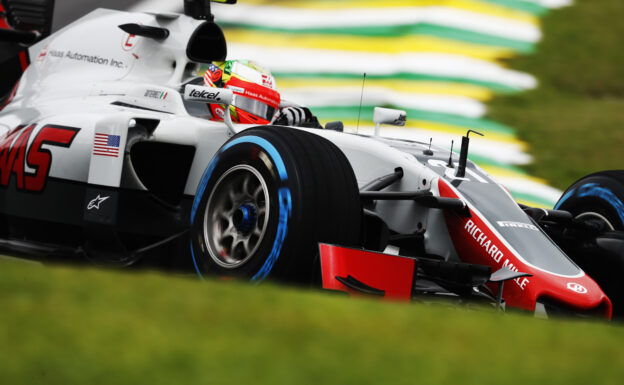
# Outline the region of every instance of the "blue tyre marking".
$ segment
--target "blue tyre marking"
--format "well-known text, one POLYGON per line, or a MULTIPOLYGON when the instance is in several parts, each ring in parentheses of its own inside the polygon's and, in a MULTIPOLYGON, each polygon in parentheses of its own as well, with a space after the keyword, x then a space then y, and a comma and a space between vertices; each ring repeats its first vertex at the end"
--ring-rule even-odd
POLYGON ((620 199, 610 190, 607 188, 603 187, 596 183, 589 183, 582 186, 578 188, 578 197, 596 197, 601 199, 609 203, 616 211, 619 217, 621 222, 624 223, 624 205, 620 199))
POLYGON ((204 278, 199 268, 195 257, 194 250, 192 243, 192 239, 191 242, 191 246, 190 244, 191 253, 195 269, 200 278, 202 279, 204 278))
POLYGON ((555 205, 554 209, 559 209, 559 208, 563 203, 564 202, 572 196, 573 196, 576 190, 577 189, 573 189, 564 194, 557 204, 555 205))
MULTIPOLYGON (((237 138, 225 144, 207 167, 200 181, 193 203, 191 213, 191 225, 193 224, 197 209, 209 180, 219 159, 219 154, 236 144, 245 143, 253 143, 264 149, 271 157, 277 169, 281 181, 287 180, 288 176, 284 162, 276 148, 266 139, 256 136, 249 135, 237 138)), ((290 191, 288 187, 283 187, 278 190, 279 212, 278 226, 275 241, 268 257, 263 265, 257 273, 253 276, 251 280, 256 282, 260 282, 268 276, 279 257, 282 247, 288 231, 288 220, 291 216, 292 206, 292 200, 290 191)), ((199 276, 203 278, 195 257, 191 240, 191 252, 195 268, 199 276)))
POLYGON ((191 213, 191 225, 193 224, 196 211, 199 205, 207 184, 214 170, 219 159, 217 154, 212 160, 204 172, 201 179, 199 184, 197 190, 193 203, 191 213))
POLYGON ((292 200, 289 188, 283 187, 279 189, 278 193, 279 207, 280 205, 278 227, 274 244, 270 254, 261 268, 252 278, 251 281, 256 281, 260 282, 265 279, 272 269, 279 256, 285 238, 287 234, 287 222, 291 215, 292 205, 292 200))
POLYGON ((243 136, 233 140, 224 145, 221 151, 225 151, 232 146, 241 143, 253 143, 261 147, 267 151, 273 160, 277 168, 281 180, 283 181, 287 180, 287 174, 285 165, 281 157, 278 152, 275 148, 270 142, 263 138, 257 136, 253 136, 243 136))

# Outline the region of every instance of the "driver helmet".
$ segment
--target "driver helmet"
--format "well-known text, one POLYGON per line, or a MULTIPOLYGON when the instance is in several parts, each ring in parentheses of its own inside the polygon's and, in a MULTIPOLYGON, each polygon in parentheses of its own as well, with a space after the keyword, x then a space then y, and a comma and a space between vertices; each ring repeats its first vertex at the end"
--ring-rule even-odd
MULTIPOLYGON (((230 113, 233 122, 245 124, 269 124, 279 113, 280 95, 276 88, 276 81, 269 71, 251 60, 230 60, 223 62, 214 62, 208 66, 203 77, 204 85, 213 87, 226 88, 232 90, 235 96, 230 107, 230 113)), ((208 106, 213 116, 213 120, 223 120, 225 111, 223 105, 215 104, 209 104, 208 106)))

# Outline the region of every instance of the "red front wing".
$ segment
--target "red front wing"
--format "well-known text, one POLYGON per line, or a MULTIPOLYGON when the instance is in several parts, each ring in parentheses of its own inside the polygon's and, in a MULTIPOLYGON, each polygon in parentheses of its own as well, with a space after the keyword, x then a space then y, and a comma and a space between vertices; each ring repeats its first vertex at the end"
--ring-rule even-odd
POLYGON ((324 244, 319 244, 320 251, 323 288, 329 290, 344 291, 352 295, 362 295, 362 291, 352 288, 345 282, 350 276, 370 287, 384 292, 383 299, 406 301, 410 301, 414 276, 415 261, 412 259, 385 254, 324 244))

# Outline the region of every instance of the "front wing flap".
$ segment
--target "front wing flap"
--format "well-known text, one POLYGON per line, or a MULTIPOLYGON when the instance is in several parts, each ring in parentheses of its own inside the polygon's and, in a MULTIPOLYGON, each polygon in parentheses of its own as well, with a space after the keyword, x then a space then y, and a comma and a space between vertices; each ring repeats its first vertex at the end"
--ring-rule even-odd
POLYGON ((417 257, 407 257, 319 243, 322 283, 323 289, 344 292, 354 296, 366 295, 380 297, 385 300, 400 301, 410 301, 431 295, 451 296, 461 300, 485 301, 494 305, 499 305, 500 298, 489 291, 485 284, 491 282, 492 272, 490 267, 486 266, 417 257))

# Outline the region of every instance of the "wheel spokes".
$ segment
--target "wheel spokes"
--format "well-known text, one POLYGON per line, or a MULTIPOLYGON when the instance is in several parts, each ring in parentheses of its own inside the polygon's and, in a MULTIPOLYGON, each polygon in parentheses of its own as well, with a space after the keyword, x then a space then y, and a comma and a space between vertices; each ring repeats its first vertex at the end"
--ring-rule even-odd
POLYGON ((219 265, 226 268, 234 268, 243 264, 254 254, 264 235, 268 217, 268 191, 262 175, 249 165, 240 165, 233 167, 222 175, 215 185, 208 200, 206 208, 204 232, 208 251, 212 259, 219 265), (241 218, 234 220, 235 213, 240 213, 242 208, 245 212, 245 225, 241 226, 241 218))

